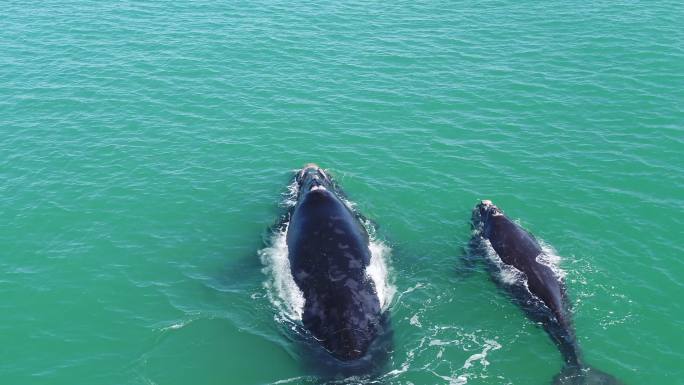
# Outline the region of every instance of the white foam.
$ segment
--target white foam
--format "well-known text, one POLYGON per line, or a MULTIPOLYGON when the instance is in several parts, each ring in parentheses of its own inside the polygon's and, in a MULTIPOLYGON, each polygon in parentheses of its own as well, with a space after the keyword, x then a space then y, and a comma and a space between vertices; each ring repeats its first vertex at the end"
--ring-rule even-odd
POLYGON ((552 247, 539 239, 539 243, 542 249, 542 252, 536 259, 537 262, 546 266, 550 268, 559 280, 564 280, 567 274, 560 266, 562 259, 552 247))
POLYGON ((294 377, 286 379, 278 380, 274 382, 270 383, 270 385, 278 385, 289 384, 293 383, 296 384, 300 384, 305 380, 309 380, 311 379, 305 376, 300 376, 298 377, 294 377))
POLYGON ((185 320, 178 322, 166 327, 161 328, 160 330, 165 331, 173 330, 177 330, 182 328, 189 324, 194 320, 192 319, 188 320, 185 320))
POLYGON ((436 376, 444 380, 448 381, 448 385, 463 385, 467 384, 468 380, 468 379, 467 375, 460 375, 452 377, 448 376, 440 375, 432 371, 436 376))
POLYGON ((497 350, 503 347, 496 340, 487 338, 483 339, 474 333, 464 333, 457 328, 449 327, 436 327, 434 331, 433 337, 440 332, 457 330, 457 338, 449 340, 435 339, 431 339, 429 343, 429 347, 438 346, 437 359, 441 359, 444 351, 444 347, 451 346, 458 346, 468 348, 472 345, 479 345, 483 348, 480 352, 472 354, 466 359, 460 369, 455 369, 449 364, 451 374, 447 375, 438 374, 433 368, 429 370, 436 376, 447 381, 450 385, 454 384, 463 385, 467 383, 469 379, 475 377, 486 378, 485 372, 488 365, 487 357, 490 351, 497 350), (480 374, 474 371, 475 363, 479 363, 482 368, 480 374))
POLYGON ((408 371, 410 365, 409 362, 403 362, 401 368, 397 369, 393 369, 393 370, 385 374, 385 377, 395 377, 408 371))
POLYGON ((425 286, 421 283, 417 283, 416 285, 407 289, 401 293, 401 295, 408 294, 420 288, 424 287, 425 286))
POLYGON ((423 326, 422 325, 419 319, 418 314, 414 314, 410 319, 409 322, 411 325, 419 327, 419 328, 423 326))
POLYGON ((301 320, 305 301, 303 294, 295 282, 291 274, 290 265, 286 240, 287 225, 285 229, 273 234, 271 238, 271 245, 259 251, 259 255, 264 266, 263 270, 267 277, 264 285, 267 290, 267 294, 274 306, 291 319, 297 320, 301 320))
POLYGON ((369 249, 371 253, 371 257, 369 265, 366 269, 366 275, 373 280, 381 307, 383 312, 389 307, 396 292, 396 287, 391 283, 388 264, 391 251, 389 247, 382 242, 376 239, 371 239, 369 245, 369 249))
MULTIPOLYGON (((356 212, 356 208, 357 204, 356 203, 342 197, 340 197, 340 200, 347 206, 350 211, 355 212, 356 212)), ((369 224, 367 223, 363 224, 366 226, 367 230, 369 230, 369 224)))
POLYGON ((280 205, 289 208, 295 206, 297 203, 297 199, 299 191, 299 184, 296 179, 287 187, 287 192, 284 194, 284 198, 280 205))
POLYGON ((484 348, 482 352, 475 354, 471 355, 465 362, 462 369, 466 369, 471 367, 474 361, 479 361, 481 365, 485 367, 489 365, 489 363, 486 359, 487 355, 490 350, 497 350, 501 348, 501 346, 496 340, 486 339, 484 348))

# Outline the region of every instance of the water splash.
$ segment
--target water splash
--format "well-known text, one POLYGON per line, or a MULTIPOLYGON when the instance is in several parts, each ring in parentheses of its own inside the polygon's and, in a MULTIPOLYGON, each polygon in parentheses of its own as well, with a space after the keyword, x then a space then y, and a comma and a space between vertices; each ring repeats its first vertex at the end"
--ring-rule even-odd
POLYGON ((542 252, 536 259, 537 262, 546 266, 550 268, 553 272, 557 279, 564 280, 567 274, 567 272, 561 268, 561 261, 562 259, 560 255, 558 255, 554 248, 549 245, 540 239, 539 241, 542 251, 542 252))
POLYGON ((271 302, 279 311, 290 319, 295 320, 301 320, 305 303, 305 299, 302 292, 295 282, 291 274, 290 265, 286 240, 287 228, 287 224, 284 229, 276 232, 272 236, 270 242, 270 246, 259 251, 260 260, 264 266, 263 271, 267 278, 264 284, 268 297, 271 302))
POLYGON ((396 288, 393 283, 390 277, 389 262, 391 248, 382 242, 376 239, 372 239, 369 244, 369 249, 371 253, 371 258, 370 263, 366 270, 366 274, 373 280, 381 307, 383 312, 389 307, 396 292, 396 288))

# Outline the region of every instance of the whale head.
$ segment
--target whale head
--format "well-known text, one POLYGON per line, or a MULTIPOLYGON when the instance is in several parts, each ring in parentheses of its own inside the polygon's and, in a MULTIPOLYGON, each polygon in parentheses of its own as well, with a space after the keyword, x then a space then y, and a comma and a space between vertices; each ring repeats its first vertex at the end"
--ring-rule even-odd
POLYGON ((489 200, 482 200, 476 207, 477 212, 484 222, 492 217, 503 216, 503 212, 495 205, 489 200))
POLYGON ((309 163, 302 168, 297 174, 296 179, 298 186, 298 200, 310 193, 323 194, 333 192, 332 182, 330 178, 324 170, 314 163, 309 163))
POLYGON ((504 216, 503 212, 495 205, 489 200, 482 200, 479 204, 478 203, 473 211, 473 224, 480 229, 484 230, 490 225, 492 221, 500 217, 504 216))

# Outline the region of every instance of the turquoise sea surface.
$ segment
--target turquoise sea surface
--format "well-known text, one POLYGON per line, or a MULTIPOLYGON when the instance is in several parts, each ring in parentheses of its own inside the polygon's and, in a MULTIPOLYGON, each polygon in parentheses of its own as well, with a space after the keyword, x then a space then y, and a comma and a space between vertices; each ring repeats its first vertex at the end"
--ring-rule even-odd
POLYGON ((376 225, 375 246, 389 271, 383 276, 393 328, 393 353, 380 375, 342 380, 354 384, 549 384, 562 367, 561 356, 542 328, 528 320, 491 279, 483 261, 467 261, 471 208, 481 199, 490 199, 558 253, 570 296, 579 343, 588 362, 628 384, 684 385, 684 5, 678 1, 498 1, 452 2, 431 0, 406 2, 324 1, 4 1, 0 10, 0 384, 189 385, 314 384, 324 382, 301 359, 302 352, 289 333, 291 300, 283 283, 283 249, 270 229, 281 213, 293 172, 307 162, 317 162, 338 180, 357 209, 376 225))

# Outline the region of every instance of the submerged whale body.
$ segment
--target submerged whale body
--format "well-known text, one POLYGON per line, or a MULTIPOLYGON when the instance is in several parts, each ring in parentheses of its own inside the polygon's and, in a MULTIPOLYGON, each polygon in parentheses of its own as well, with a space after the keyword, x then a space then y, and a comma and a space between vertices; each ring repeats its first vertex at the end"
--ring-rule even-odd
POLYGON ((291 212, 286 237, 292 277, 304 296, 305 301, 302 317, 303 328, 335 359, 344 362, 351 362, 366 356, 374 341, 383 331, 384 325, 380 301, 372 279, 365 272, 370 262, 369 237, 358 216, 342 201, 335 185, 324 171, 314 164, 308 164, 297 175, 298 192, 297 201, 291 212))
POLYGON ((485 240, 489 241, 498 259, 505 265, 512 266, 524 274, 526 281, 507 286, 517 304, 521 306, 531 319, 542 324, 549 335, 560 351, 565 364, 563 370, 554 379, 554 384, 579 385, 620 385, 620 381, 609 375, 583 363, 572 323, 568 300, 563 279, 557 275, 549 265, 542 263, 540 257, 544 252, 534 236, 504 215, 500 209, 489 201, 484 200, 473 210, 474 244, 486 249, 485 240))

